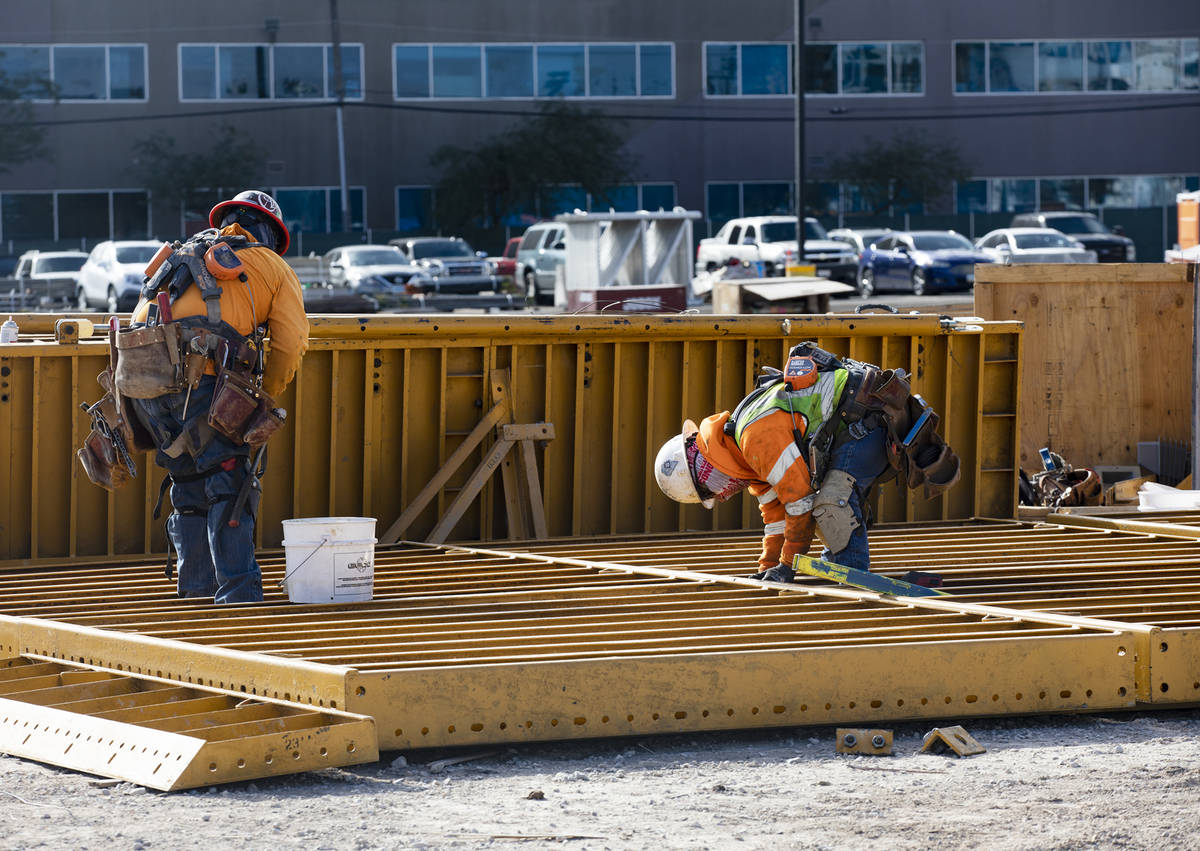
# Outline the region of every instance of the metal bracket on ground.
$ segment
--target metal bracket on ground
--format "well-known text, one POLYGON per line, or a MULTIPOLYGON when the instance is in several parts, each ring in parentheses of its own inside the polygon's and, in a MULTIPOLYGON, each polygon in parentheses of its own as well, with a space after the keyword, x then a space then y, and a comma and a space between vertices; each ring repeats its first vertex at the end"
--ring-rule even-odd
POLYGON ((937 754, 949 751, 960 757, 974 755, 986 752, 985 748, 976 740, 960 725, 947 727, 935 728, 925 735, 920 752, 937 754))
POLYGON ((893 731, 880 729, 837 728, 836 732, 836 752, 850 754, 881 755, 891 755, 893 751, 893 731))

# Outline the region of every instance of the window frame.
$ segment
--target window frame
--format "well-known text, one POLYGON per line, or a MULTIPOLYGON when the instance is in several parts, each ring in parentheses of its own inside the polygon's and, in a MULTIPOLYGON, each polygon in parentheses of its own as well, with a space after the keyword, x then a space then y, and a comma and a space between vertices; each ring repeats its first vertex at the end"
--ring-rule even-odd
POLYGON ((1034 37, 952 39, 950 43, 950 93, 956 97, 1042 97, 1103 95, 1107 96, 1159 94, 1164 95, 1194 95, 1200 92, 1200 84, 1188 89, 1184 69, 1186 50, 1185 42, 1196 39, 1191 36, 1159 36, 1077 37, 1038 38, 1034 37), (1032 43, 1033 47, 1033 89, 1028 91, 992 91, 990 69, 993 43, 1014 44, 1032 43), (1082 87, 1078 90, 1042 90, 1041 50, 1042 44, 1060 44, 1078 41, 1082 46, 1082 87), (1176 87, 1165 89, 1137 89, 1137 43, 1171 41, 1176 42, 1176 87), (1128 43, 1130 52, 1130 85, 1129 89, 1090 88, 1089 58, 1092 45, 1115 43, 1128 43), (959 91, 956 58, 959 45, 980 45, 984 45, 983 72, 984 89, 980 91, 959 91))
POLYGON ((606 42, 583 41, 522 42, 393 42, 390 48, 392 101, 397 102, 420 103, 431 102, 535 101, 560 99, 574 101, 671 100, 677 97, 676 44, 670 41, 632 41, 626 40, 606 42), (434 94, 433 57, 435 47, 475 47, 479 49, 480 63, 479 96, 439 96, 434 94), (591 93, 591 49, 593 47, 630 46, 634 48, 636 94, 631 95, 595 95, 591 93), (584 94, 553 96, 539 93, 539 64, 538 49, 545 47, 575 47, 583 47, 582 81, 584 94), (531 54, 531 95, 489 95, 487 52, 489 47, 528 48, 531 54), (425 48, 427 52, 427 96, 398 95, 396 83, 396 51, 398 47, 425 48), (643 94, 642 89, 642 47, 666 47, 668 51, 668 66, 671 72, 670 91, 666 94, 643 94))
POLYGON ((6 48, 45 48, 48 52, 49 83, 56 88, 56 53, 59 48, 104 48, 104 79, 103 88, 106 96, 99 98, 33 97, 26 99, 32 103, 90 104, 101 103, 146 103, 150 96, 149 47, 147 42, 74 42, 70 43, 0 43, 0 52, 6 48), (142 52, 142 72, 143 96, 139 98, 112 98, 111 47, 128 48, 140 48, 142 52))
MULTIPOLYGON (((10 238, 5 233, 4 226, 2 198, 7 195, 43 195, 51 197, 52 236, 38 239, 51 239, 56 242, 61 240, 60 234, 61 230, 59 202, 59 195, 97 194, 107 194, 107 203, 108 235, 99 238, 99 242, 118 240, 148 240, 154 238, 153 208, 149 191, 141 187, 102 187, 94 188, 43 190, 0 190, 0 242, 10 238), (115 236, 115 198, 117 194, 143 195, 146 203, 146 237, 115 236)), ((84 242, 90 241, 91 237, 83 237, 84 242)), ((11 237, 12 239, 26 241, 20 237, 11 237)))
MULTIPOLYGON (((915 98, 924 97, 927 92, 927 75, 925 41, 917 39, 880 39, 873 40, 814 41, 806 43, 806 51, 809 46, 834 47, 836 59, 835 73, 837 92, 805 91, 806 98, 867 98, 892 97, 915 98), (865 44, 886 46, 886 54, 884 58, 886 90, 877 92, 848 92, 844 90, 844 47, 865 44), (919 91, 897 91, 895 85, 894 45, 919 45, 921 66, 919 91)), ((794 42, 710 40, 702 43, 700 54, 701 95, 706 99, 757 98, 770 99, 795 98, 794 42), (789 73, 786 93, 758 94, 744 94, 742 50, 743 46, 786 46, 787 50, 789 73), (710 46, 732 45, 736 47, 736 94, 710 94, 708 90, 708 51, 710 46)))
MULTIPOLYGON (((332 42, 306 42, 177 42, 176 47, 176 95, 179 103, 225 103, 236 102, 259 103, 267 102, 308 103, 335 102, 337 98, 332 71, 332 42), (275 51, 276 47, 323 47, 321 72, 326 95, 319 97, 280 97, 276 95, 275 62, 275 51), (267 65, 266 78, 269 91, 266 97, 236 98, 220 96, 220 55, 218 49, 223 47, 267 48, 267 65), (214 97, 184 97, 183 48, 210 48, 212 52, 214 81, 214 97)), ((341 42, 340 48, 358 48, 360 88, 358 95, 347 95, 344 100, 357 102, 365 99, 365 45, 361 42, 341 42)))

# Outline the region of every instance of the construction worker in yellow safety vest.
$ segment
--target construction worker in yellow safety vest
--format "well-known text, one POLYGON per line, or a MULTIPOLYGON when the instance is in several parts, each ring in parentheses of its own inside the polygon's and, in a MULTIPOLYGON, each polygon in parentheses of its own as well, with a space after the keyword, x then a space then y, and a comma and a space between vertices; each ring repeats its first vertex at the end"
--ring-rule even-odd
POLYGON ((868 489, 898 473, 912 489, 924 484, 927 497, 943 492, 959 479, 959 459, 936 432, 938 417, 919 396, 913 394, 903 370, 887 370, 830 354, 810 342, 793 347, 783 371, 767 367, 754 390, 732 412, 724 411, 705 418, 698 426, 688 419, 680 432, 663 444, 655 460, 654 474, 662 492, 679 503, 700 503, 708 509, 745 489, 757 498, 765 529, 755 579, 792 582, 794 555, 807 554, 817 530, 826 544, 821 557, 862 571, 870 569, 868 489))

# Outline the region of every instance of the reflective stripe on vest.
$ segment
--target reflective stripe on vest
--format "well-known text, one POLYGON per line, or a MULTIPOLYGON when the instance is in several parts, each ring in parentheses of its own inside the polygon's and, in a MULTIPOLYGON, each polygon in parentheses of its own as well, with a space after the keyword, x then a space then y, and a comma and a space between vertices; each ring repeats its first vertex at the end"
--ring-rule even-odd
POLYGON ((804 435, 810 435, 819 424, 832 418, 849 376, 848 370, 837 369, 830 372, 820 372, 817 382, 810 387, 797 391, 791 391, 784 382, 769 385, 739 413, 734 428, 734 440, 741 449, 742 435, 746 427, 776 410, 797 414, 803 417, 805 422, 804 435))

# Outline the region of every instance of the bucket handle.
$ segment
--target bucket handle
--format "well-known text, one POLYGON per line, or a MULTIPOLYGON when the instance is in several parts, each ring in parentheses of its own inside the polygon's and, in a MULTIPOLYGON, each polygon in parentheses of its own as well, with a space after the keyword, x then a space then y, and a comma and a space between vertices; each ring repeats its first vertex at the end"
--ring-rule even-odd
POLYGON ((284 577, 277 583, 277 587, 283 587, 287 579, 298 570, 330 540, 330 535, 323 535, 320 543, 294 568, 286 573, 284 577))

